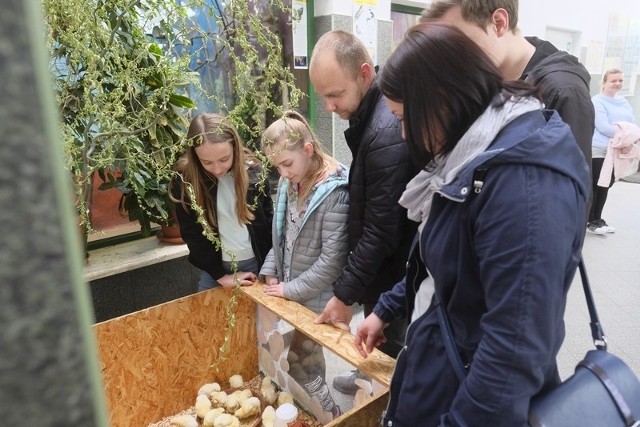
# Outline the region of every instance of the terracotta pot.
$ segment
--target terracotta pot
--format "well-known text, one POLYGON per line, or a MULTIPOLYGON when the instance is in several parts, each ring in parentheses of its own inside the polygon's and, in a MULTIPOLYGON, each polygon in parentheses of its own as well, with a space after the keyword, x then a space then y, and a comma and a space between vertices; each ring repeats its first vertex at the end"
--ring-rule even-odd
POLYGON ((165 224, 161 224, 161 229, 156 233, 156 237, 161 241, 165 243, 174 244, 181 244, 185 243, 181 236, 180 228, 176 218, 175 212, 172 211, 171 214, 174 224, 170 226, 165 224))

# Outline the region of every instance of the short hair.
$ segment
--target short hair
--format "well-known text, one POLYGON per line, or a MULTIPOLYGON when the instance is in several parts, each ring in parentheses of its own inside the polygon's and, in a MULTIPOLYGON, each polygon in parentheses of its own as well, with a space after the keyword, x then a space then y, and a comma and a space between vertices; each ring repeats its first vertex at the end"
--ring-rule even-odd
POLYGON ((623 71, 617 68, 613 68, 609 69, 603 74, 602 83, 605 83, 610 75, 613 74, 623 74, 623 71))
POLYGON ((444 154, 451 152, 459 140, 490 105, 500 106, 505 98, 537 95, 537 89, 523 81, 504 82, 501 74, 490 58, 483 52, 479 46, 455 27, 432 23, 416 25, 410 29, 385 64, 379 78, 379 88, 388 99, 403 104, 404 114, 403 121, 408 146, 415 163, 422 168, 428 166, 437 153, 444 154), (460 66, 460 59, 464 57, 464 67, 460 66), (506 96, 502 99, 496 97, 501 93, 506 96))
POLYGON ((494 11, 500 8, 505 9, 509 16, 509 29, 514 32, 517 28, 518 16, 518 0, 434 0, 428 7, 423 10, 420 19, 421 23, 437 21, 453 7, 460 7, 462 16, 466 21, 474 23, 484 30, 491 22, 491 17, 494 11))
POLYGON ((333 53, 338 64, 345 72, 355 78, 359 72, 362 64, 367 63, 372 67, 374 66, 372 58, 363 42, 353 34, 349 32, 341 30, 333 30, 322 35, 316 43, 311 58, 310 65, 311 69, 318 58, 327 53, 333 53))

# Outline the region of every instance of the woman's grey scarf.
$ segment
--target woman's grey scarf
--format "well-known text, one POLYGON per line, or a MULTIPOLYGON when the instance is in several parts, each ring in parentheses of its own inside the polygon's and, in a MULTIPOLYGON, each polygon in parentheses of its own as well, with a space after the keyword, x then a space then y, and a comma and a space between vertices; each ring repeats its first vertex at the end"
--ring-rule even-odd
POLYGON ((528 112, 541 109, 544 105, 535 98, 520 98, 515 101, 512 97, 500 107, 489 106, 462 137, 451 152, 445 155, 437 156, 432 163, 433 168, 429 171, 421 170, 408 184, 399 201, 400 205, 407 209, 409 219, 420 222, 419 230, 421 231, 428 218, 434 194, 453 181, 461 169, 480 153, 485 151, 501 130, 514 119, 528 112))

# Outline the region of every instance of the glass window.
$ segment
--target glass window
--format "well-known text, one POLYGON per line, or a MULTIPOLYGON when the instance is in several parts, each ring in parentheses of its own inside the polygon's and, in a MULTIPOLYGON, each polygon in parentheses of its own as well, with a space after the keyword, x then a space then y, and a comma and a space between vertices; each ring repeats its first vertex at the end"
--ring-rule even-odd
POLYGON ((405 5, 392 4, 391 9, 391 19, 393 23, 392 48, 394 49, 404 37, 407 30, 418 22, 422 9, 415 7, 403 6, 405 5))

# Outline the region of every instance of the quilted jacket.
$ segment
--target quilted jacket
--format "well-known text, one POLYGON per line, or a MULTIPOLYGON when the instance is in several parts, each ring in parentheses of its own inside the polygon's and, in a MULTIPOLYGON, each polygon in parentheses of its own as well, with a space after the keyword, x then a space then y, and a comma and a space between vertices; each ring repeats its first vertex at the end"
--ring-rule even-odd
MULTIPOLYGON (((285 298, 298 302, 319 314, 333 295, 332 286, 344 267, 348 251, 347 219, 349 204, 349 197, 346 178, 346 168, 344 168, 343 178, 335 177, 322 183, 315 191, 303 219, 303 225, 294 240, 290 275, 293 279, 285 283, 284 292, 285 298)), ((287 197, 290 180, 282 179, 278 189, 274 214, 272 232, 274 246, 268 254, 260 272, 261 275, 274 276, 283 281, 283 250, 288 197, 287 197)))

